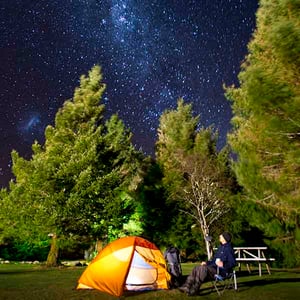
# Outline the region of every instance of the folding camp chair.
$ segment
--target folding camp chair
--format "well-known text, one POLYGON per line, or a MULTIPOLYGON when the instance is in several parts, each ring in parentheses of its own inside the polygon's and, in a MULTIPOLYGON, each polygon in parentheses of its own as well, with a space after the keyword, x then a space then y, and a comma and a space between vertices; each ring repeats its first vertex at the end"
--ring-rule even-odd
POLYGON ((219 296, 227 289, 231 289, 232 287, 236 292, 237 290, 237 279, 235 270, 233 270, 227 274, 225 275, 227 276, 221 276, 219 273, 215 274, 213 283, 214 287, 217 292, 219 296))

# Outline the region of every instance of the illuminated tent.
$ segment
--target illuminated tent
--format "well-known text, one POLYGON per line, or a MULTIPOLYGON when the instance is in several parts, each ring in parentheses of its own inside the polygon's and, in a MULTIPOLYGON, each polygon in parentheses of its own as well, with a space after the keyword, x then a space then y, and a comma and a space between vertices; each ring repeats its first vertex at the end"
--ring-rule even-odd
POLYGON ((168 285, 170 280, 170 276, 167 270, 165 260, 160 250, 152 243, 140 237, 131 236, 119 239, 107 245, 95 258, 88 266, 79 279, 77 289, 97 289, 115 296, 121 296, 124 291, 138 291, 147 290, 168 289, 168 285))

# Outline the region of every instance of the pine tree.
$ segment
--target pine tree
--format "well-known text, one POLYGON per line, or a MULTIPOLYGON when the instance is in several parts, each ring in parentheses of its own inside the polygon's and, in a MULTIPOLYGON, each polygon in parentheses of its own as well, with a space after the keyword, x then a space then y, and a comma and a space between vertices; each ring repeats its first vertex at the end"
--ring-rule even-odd
POLYGON ((100 104, 101 97, 105 87, 103 83, 100 69, 97 65, 89 72, 89 76, 82 76, 79 87, 75 91, 73 99, 66 101, 61 109, 57 113, 54 126, 48 126, 45 131, 45 145, 33 144, 33 157, 28 161, 20 157, 17 153, 13 151, 13 169, 16 180, 11 186, 11 190, 8 197, 15 206, 15 216, 19 215, 30 220, 17 222, 36 229, 45 235, 49 233, 52 237, 52 245, 48 258, 48 265, 57 265, 57 253, 61 242, 78 236, 107 238, 111 232, 120 232, 126 222, 134 211, 133 198, 129 196, 130 190, 135 190, 139 182, 139 163, 141 156, 134 148, 131 142, 131 134, 125 127, 122 121, 115 115, 104 122, 104 106, 100 104))
POLYGON ((158 132, 159 138, 157 144, 157 149, 156 153, 158 162, 162 168, 164 176, 163 181, 171 201, 177 205, 179 210, 183 212, 191 220, 198 225, 203 235, 208 258, 212 256, 212 246, 210 237, 214 230, 214 225, 229 211, 230 205, 229 201, 233 184, 232 178, 229 176, 228 167, 225 163, 225 152, 218 153, 216 147, 217 136, 211 127, 197 130, 198 121, 199 117, 192 117, 192 108, 190 104, 185 104, 181 98, 178 102, 177 110, 171 111, 167 111, 161 116, 158 132))
MULTIPOLYGON (((243 187, 248 199, 268 210, 272 215, 277 217, 284 225, 278 239, 286 240, 288 235, 291 240, 299 239, 300 185, 300 90, 299 86, 300 70, 300 8, 299 1, 291 0, 262 0, 257 14, 257 28, 249 45, 249 53, 242 66, 242 71, 239 75, 240 84, 239 88, 232 87, 227 90, 227 96, 231 100, 234 115, 232 122, 234 128, 229 137, 231 146, 237 154, 238 158, 234 168, 239 182, 243 187)), ((278 234, 278 230, 274 230, 273 235, 278 234)))

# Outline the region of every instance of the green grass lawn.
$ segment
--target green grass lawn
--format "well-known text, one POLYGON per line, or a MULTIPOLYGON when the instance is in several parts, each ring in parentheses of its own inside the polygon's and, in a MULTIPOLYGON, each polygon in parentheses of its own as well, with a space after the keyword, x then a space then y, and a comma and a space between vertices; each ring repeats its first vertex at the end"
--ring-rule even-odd
MULTIPOLYGON (((75 290, 77 282, 85 267, 75 267, 51 269, 46 269, 40 266, 16 264, 2 264, 0 267, 0 299, 15 300, 35 300, 39 299, 44 300, 50 299, 57 300, 62 299, 66 300, 71 299, 89 299, 112 300, 117 298, 95 290, 75 290)), ((238 280, 238 291, 230 290, 225 291, 221 298, 222 300, 231 299, 252 300, 269 299, 273 300, 278 299, 298 299, 300 292, 300 269, 289 270, 273 269, 271 276, 265 273, 260 277, 255 270, 252 274, 244 271, 237 272, 238 280)), ((199 296, 189 297, 181 293, 178 289, 155 291, 140 293, 133 293, 122 298, 131 298, 132 300, 173 299, 221 299, 212 288, 212 284, 208 282, 203 285, 199 296)), ((182 264, 183 272, 186 276, 192 269, 194 264, 182 264)))

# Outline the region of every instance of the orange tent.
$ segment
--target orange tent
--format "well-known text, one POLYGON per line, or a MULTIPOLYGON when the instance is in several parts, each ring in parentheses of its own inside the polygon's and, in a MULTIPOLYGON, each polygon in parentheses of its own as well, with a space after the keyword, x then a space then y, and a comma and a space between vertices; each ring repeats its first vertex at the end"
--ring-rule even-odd
POLYGON ((95 258, 89 265, 80 277, 77 289, 96 289, 117 296, 121 296, 124 291, 136 291, 147 290, 168 289, 170 278, 163 255, 156 245, 143 238, 134 236, 130 236, 119 239, 107 245, 95 258))

